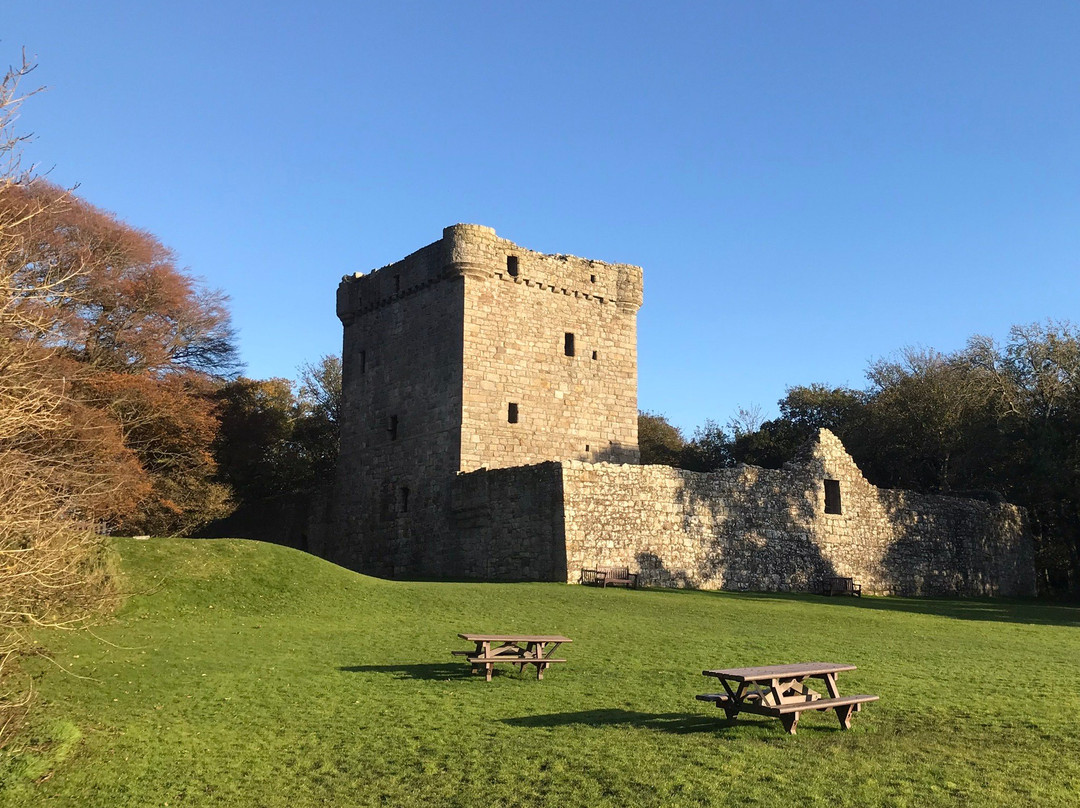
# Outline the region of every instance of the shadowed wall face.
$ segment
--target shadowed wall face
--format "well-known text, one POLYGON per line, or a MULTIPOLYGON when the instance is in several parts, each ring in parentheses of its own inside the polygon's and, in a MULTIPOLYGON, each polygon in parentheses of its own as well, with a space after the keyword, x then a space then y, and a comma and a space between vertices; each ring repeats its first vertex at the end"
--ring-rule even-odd
POLYGON ((438 242, 370 275, 347 278, 338 289, 338 313, 344 325, 343 364, 343 406, 338 473, 335 490, 338 530, 332 535, 327 557, 358 570, 385 576, 442 576, 451 574, 454 557, 447 549, 450 482, 459 467, 464 279, 447 269, 446 255, 438 242))

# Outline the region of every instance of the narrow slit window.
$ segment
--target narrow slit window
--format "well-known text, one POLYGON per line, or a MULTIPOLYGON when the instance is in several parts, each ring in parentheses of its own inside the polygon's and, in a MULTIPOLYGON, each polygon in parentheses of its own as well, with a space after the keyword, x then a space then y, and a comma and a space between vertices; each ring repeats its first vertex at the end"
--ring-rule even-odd
POLYGON ((825 514, 842 514, 840 482, 836 480, 824 479, 825 501, 825 514))
POLYGON ((395 285, 395 292, 400 292, 401 286, 401 279, 400 275, 395 275, 394 279, 395 285))
POLYGON ((592 359, 597 361, 598 357, 598 353, 595 349, 593 352, 592 350, 592 359))
POLYGON ((398 415, 392 415, 389 420, 388 429, 391 440, 396 440, 398 436, 398 415))
POLYGON ((508 404, 507 419, 509 424, 514 424, 518 423, 519 416, 518 403, 512 402, 508 404))
POLYGON ((571 357, 575 356, 575 338, 573 333, 566 332, 564 336, 564 352, 566 356, 571 357))
POLYGON ((585 451, 588 452, 590 451, 590 446, 591 445, 587 444, 585 446, 585 451))
POLYGON ((366 351, 361 349, 359 356, 359 372, 362 374, 366 372, 366 351))
POLYGON ((507 264, 507 272, 510 277, 517 277, 519 273, 519 260, 517 256, 508 255, 506 260, 507 264))
POLYGON ((400 492, 400 509, 401 513, 407 513, 409 508, 409 501, 410 489, 407 487, 401 487, 400 492))
POLYGON ((590 282, 595 283, 596 281, 596 275, 591 275, 590 278, 590 282))

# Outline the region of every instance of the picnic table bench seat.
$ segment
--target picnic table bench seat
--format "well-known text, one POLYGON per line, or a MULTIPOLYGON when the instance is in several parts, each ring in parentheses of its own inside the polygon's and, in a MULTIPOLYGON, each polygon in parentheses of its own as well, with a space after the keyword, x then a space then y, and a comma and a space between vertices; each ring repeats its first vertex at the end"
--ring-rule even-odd
POLYGON ((718 708, 724 709, 730 719, 737 712, 746 712, 780 718, 783 725, 790 734, 794 734, 800 713, 813 710, 823 712, 834 708, 842 729, 850 729, 852 712, 858 711, 864 703, 876 701, 880 698, 876 695, 862 694, 830 698, 816 699, 773 706, 761 704, 759 694, 751 694, 735 710, 733 700, 726 694, 697 694, 696 700, 715 703, 718 708))

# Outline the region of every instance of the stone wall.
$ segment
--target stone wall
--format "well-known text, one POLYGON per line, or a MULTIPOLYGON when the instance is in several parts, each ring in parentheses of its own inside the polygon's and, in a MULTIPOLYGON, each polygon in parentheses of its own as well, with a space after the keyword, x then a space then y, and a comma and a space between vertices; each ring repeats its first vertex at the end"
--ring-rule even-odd
MULTIPOLYGON (((532 521, 558 542, 560 517, 565 545, 565 580, 575 582, 582 567, 625 566, 641 574, 646 584, 700 588, 769 591, 815 591, 822 577, 853 577, 867 594, 932 595, 1034 595, 1033 548, 1021 510, 1010 505, 877 489, 867 482, 834 435, 824 430, 802 456, 779 471, 746 466, 702 474, 665 467, 561 462, 561 509, 541 510, 532 512, 532 521), (831 506, 840 513, 826 513, 825 480, 836 483, 840 501, 831 506)), ((534 468, 503 470, 501 494, 528 498, 525 490, 537 484, 534 468)), ((492 530, 511 531, 513 515, 499 512, 498 500, 491 496, 486 507, 492 530)), ((552 476, 546 471, 542 482, 548 492, 552 476)), ((553 503, 555 496, 547 492, 543 501, 553 503)), ((542 580, 543 564, 534 567, 542 580)))

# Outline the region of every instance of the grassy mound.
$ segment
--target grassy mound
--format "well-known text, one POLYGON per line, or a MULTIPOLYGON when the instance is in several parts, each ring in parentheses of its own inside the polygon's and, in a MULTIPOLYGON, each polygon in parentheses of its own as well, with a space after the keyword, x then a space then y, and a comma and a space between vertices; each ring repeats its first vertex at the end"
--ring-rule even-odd
POLYGON ((6 805, 146 806, 475 805, 866 805, 1073 805, 1080 785, 1080 692, 1080 609, 1022 603, 868 598, 862 600, 676 591, 616 591, 548 584, 513 585, 389 582, 360 576, 299 552, 253 541, 117 541, 130 600, 113 621, 93 633, 41 636, 70 674, 43 659, 31 662, 41 699, 33 742, 0 763, 0 800, 6 805), (796 737, 785 736, 778 720, 750 716, 728 725, 721 712, 692 698, 716 686, 699 673, 705 668, 823 659, 856 664, 860 669, 840 677, 841 692, 880 694, 844 733, 831 714, 805 713, 796 737), (503 665, 489 684, 449 656, 459 631, 561 632, 575 641, 541 683, 503 665))

